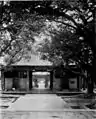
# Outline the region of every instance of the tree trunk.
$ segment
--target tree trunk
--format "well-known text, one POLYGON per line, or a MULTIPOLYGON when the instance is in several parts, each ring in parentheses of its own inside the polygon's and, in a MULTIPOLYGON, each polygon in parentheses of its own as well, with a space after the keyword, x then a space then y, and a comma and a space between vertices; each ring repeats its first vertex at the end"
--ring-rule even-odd
POLYGON ((89 77, 88 82, 88 93, 91 93, 92 95, 94 87, 94 82, 96 82, 95 79, 96 81, 96 59, 94 57, 92 64, 91 76, 89 77))
POLYGON ((92 80, 88 82, 88 94, 93 94, 93 87, 94 87, 92 79, 90 79, 92 80))

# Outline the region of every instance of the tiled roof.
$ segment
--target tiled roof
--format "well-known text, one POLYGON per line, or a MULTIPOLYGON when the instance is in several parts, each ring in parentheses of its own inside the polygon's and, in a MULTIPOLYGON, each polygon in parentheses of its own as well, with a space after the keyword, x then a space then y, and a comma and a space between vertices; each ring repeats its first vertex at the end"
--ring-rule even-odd
POLYGON ((37 55, 34 55, 32 54, 30 59, 29 60, 27 59, 22 58, 19 62, 17 62, 14 64, 12 65, 21 66, 51 66, 52 64, 52 63, 46 60, 39 59, 41 58, 37 55))

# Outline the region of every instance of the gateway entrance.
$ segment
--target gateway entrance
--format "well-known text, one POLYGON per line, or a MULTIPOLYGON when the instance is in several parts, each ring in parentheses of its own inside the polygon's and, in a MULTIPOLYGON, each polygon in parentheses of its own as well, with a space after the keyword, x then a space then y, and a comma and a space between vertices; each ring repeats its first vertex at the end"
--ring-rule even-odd
POLYGON ((52 91, 53 87, 53 71, 44 71, 40 70, 42 71, 30 71, 29 74, 29 90, 36 89, 51 89, 52 91))
POLYGON ((2 87, 3 91, 11 91, 9 90, 14 91, 32 91, 32 89, 48 89, 52 90, 53 88, 53 67, 51 66, 22 66, 18 65, 20 66, 11 66, 6 69, 8 70, 3 69, 5 70, 2 70, 2 87))
POLYGON ((50 87, 50 73, 48 72, 33 72, 33 78, 32 76, 33 82, 32 81, 33 89, 49 89, 50 87))

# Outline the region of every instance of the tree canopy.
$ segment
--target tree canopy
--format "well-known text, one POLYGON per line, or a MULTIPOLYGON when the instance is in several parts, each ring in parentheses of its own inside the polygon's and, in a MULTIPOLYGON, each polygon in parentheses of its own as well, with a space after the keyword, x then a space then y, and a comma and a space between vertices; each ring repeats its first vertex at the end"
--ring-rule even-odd
POLYGON ((24 13, 22 17, 22 18, 18 16, 18 20, 16 17, 17 17, 16 14, 14 14, 18 11, 14 11, 15 13, 13 13, 10 8, 10 11, 8 6, 12 5, 10 4, 12 3, 6 2, 2 1, 0 5, 1 5, 2 9, 0 10, 5 10, 0 13, 3 15, 1 20, 0 29, 0 47, 1 45, 0 50, 0 55, 1 57, 5 57, 5 61, 8 65, 9 64, 13 63, 19 60, 24 56, 28 54, 29 53, 25 53, 28 51, 32 51, 32 47, 35 40, 34 36, 38 35, 41 29, 42 32, 42 28, 44 25, 44 18, 42 16, 35 14, 37 13, 32 14, 24 13), (9 11, 8 13, 6 12, 9 11), (11 20, 8 20, 9 19, 11 20))
POLYGON ((50 0, 46 1, 1 1, 0 4, 0 9, 1 13, 0 18, 0 31, 4 31, 5 33, 6 29, 10 34, 11 38, 12 39, 5 42, 5 39, 3 43, 4 43, 3 48, 3 50, 1 46, 1 51, 2 51, 6 52, 13 41, 17 42, 17 37, 21 36, 20 37, 19 39, 23 39, 18 42, 25 43, 22 47, 20 45, 20 48, 24 50, 25 47, 27 43, 30 44, 29 41, 34 39, 33 37, 33 33, 39 33, 45 30, 45 27, 43 27, 45 24, 46 20, 50 21, 51 22, 53 21, 61 24, 57 27, 60 28, 59 33, 54 29, 51 26, 51 34, 54 34, 52 43, 50 47, 48 46, 49 54, 54 57, 53 59, 57 57, 58 60, 61 56, 63 60, 68 59, 75 60, 76 63, 77 61, 83 69, 87 63, 88 68, 87 66, 86 70, 90 69, 90 63, 92 71, 90 73, 92 81, 93 82, 95 76, 96 66, 96 41, 95 37, 96 33, 95 26, 96 9, 95 0, 73 0, 75 1, 69 0, 64 0, 56 1, 50 0), (52 33, 54 30, 55 30, 55 33, 52 33), (26 30, 24 32, 24 29, 28 29, 26 30), (84 63, 83 68, 82 66, 84 63), (63 30, 67 29, 66 30, 66 31, 63 30), (61 29, 62 32, 60 32, 61 29), (52 52, 50 50, 51 48, 52 52))
MULTIPOLYGON (((76 30, 76 32, 79 36, 84 37, 84 41, 85 41, 91 45, 94 52, 95 51, 96 51, 94 44, 95 41, 90 39, 94 39, 94 34, 95 30, 94 26, 95 16, 95 0, 85 0, 87 1, 79 0, 73 0, 75 1, 69 0, 65 0, 55 1, 49 0, 51 1, 23 1, 25 2, 19 1, 14 1, 0 2, 1 7, 0 7, 2 11, 1 13, 1 17, 0 21, 1 25, 3 23, 9 24, 13 18, 13 22, 14 21, 18 19, 23 19, 24 15, 27 14, 32 14, 36 13, 43 16, 44 17, 45 15, 47 19, 52 20, 56 20, 57 22, 61 22, 63 25, 68 26, 76 30)), ((26 16, 27 18, 27 15, 26 16)))

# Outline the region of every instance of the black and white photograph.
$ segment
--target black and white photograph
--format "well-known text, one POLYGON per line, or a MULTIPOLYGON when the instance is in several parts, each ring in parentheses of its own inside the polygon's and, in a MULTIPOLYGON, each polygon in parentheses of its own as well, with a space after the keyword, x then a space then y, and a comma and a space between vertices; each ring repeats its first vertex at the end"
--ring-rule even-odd
POLYGON ((96 119, 96 1, 94 0, 27 0, 16 0, 0 0, 0 119, 96 119))

